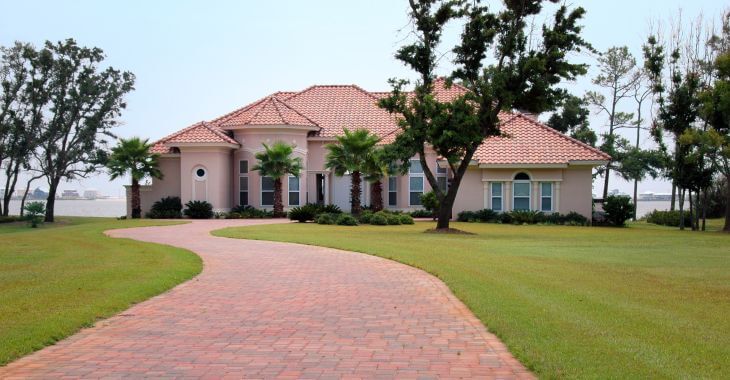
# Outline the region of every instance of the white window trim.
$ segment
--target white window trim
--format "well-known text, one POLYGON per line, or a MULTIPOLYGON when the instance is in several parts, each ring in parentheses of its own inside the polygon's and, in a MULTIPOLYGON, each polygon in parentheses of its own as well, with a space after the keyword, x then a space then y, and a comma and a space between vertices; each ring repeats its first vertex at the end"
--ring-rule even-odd
POLYGON ((289 175, 287 181, 288 181, 287 186, 287 194, 288 202, 287 202, 289 206, 300 206, 301 204, 301 178, 295 176, 289 175), (289 182, 290 182, 292 178, 298 178, 297 189, 298 190, 294 191, 291 190, 289 182), (294 205, 295 204, 291 204, 291 198, 290 194, 295 192, 298 194, 298 203, 294 205))
POLYGON ((448 168, 441 168, 438 164, 438 162, 436 162, 436 169, 437 185, 438 183, 440 178, 445 178, 445 185, 446 183, 445 189, 442 189, 442 191, 448 191, 449 186, 448 175, 448 168))
MULTIPOLYGON (((272 206, 273 208, 273 196, 272 199, 272 204, 264 204, 263 201, 263 193, 265 192, 269 192, 274 193, 274 189, 265 191, 263 188, 263 184, 264 180, 263 179, 267 176, 260 176, 260 182, 259 180, 260 190, 260 206, 263 207, 268 206, 272 206)), ((272 180, 273 182, 273 177, 272 180)))
POLYGON ((248 160, 239 160, 239 194, 238 201, 239 205, 244 206, 240 201, 241 199, 241 193, 245 192, 246 194, 247 192, 247 202, 246 206, 250 204, 250 181, 249 174, 248 172, 244 173, 240 173, 240 163, 244 161, 248 163, 248 160), (248 189, 245 191, 242 190, 240 184, 240 178, 247 178, 248 185, 248 189))
MULTIPOLYGON (((415 206, 422 207, 422 205, 411 205, 411 193, 418 192, 411 189, 411 178, 415 178, 418 177, 422 178, 421 194, 425 194, 425 177, 423 171, 423 167, 421 173, 412 173, 410 170, 410 166, 409 164, 408 197, 408 206, 415 206)), ((418 161, 420 165, 420 160, 416 159, 412 159, 408 162, 414 161, 418 161)))
POLYGON ((208 169, 201 165, 198 165, 194 167, 192 172, 194 180, 197 181, 201 182, 206 180, 208 175, 208 169), (197 175, 197 171, 201 169, 204 171, 204 175, 202 177, 197 175))
POLYGON ((489 186, 490 206, 493 211, 503 212, 505 208, 504 195, 504 189, 505 187, 503 182, 499 181, 490 182, 489 186), (499 197, 501 205, 500 210, 494 210, 494 199, 499 197), (498 185, 501 189, 499 196, 495 196, 493 190, 494 185, 498 185))
POLYGON ((531 182, 533 181, 527 180, 512 180, 512 205, 511 209, 516 211, 515 204, 516 204, 515 199, 518 198, 528 198, 528 206, 527 210, 521 210, 526 211, 532 210, 532 189, 531 182), (528 184, 528 196, 523 196, 515 197, 515 184, 520 184, 523 183, 528 184))
POLYGON ((538 211, 547 212, 554 212, 555 210, 554 204, 555 186, 553 182, 539 182, 540 194, 540 210, 538 211), (543 204, 543 199, 545 198, 550 198, 550 208, 549 210, 545 210, 542 208, 543 204), (543 192, 543 184, 549 184, 550 186, 550 196, 545 196, 543 192))
POLYGON ((397 207, 398 203, 398 177, 396 176, 392 176, 388 177, 388 182, 387 197, 388 195, 387 207, 397 207), (395 194, 395 204, 391 204, 390 201, 390 196, 391 192, 395 194), (391 178, 395 183, 395 190, 390 191, 390 184, 391 178))

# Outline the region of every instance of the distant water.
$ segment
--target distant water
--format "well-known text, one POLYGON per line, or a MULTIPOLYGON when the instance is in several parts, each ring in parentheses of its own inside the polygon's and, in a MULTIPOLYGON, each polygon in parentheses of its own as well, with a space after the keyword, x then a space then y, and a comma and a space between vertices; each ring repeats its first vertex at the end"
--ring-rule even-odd
MULTIPOLYGON (((98 199, 94 200, 55 200, 55 216, 84 216, 107 217, 118 217, 126 214, 126 199, 98 199)), ((20 200, 12 200, 10 204, 10 214, 18 215, 20 208, 20 200)))
MULTIPOLYGON (((87 216, 110 217, 118 217, 126 214, 126 199, 98 199, 96 200, 56 200, 55 207, 57 216, 87 216)), ((669 210, 670 206, 670 201, 638 201, 637 206, 637 216, 641 217, 654 210, 669 210)), ((13 200, 10 204, 10 213, 16 215, 19 213, 20 201, 13 200)))

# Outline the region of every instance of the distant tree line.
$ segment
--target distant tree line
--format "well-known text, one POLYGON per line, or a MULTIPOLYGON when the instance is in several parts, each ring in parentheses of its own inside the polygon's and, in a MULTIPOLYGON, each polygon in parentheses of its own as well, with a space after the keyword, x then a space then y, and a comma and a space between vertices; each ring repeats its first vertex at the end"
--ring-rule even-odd
POLYGON ((134 89, 134 75, 129 72, 117 70, 112 67, 101 68, 105 55, 101 49, 81 47, 72 39, 53 43, 47 40, 41 49, 26 43, 17 42, 12 46, 0 48, 0 160, 5 177, 0 214, 8 216, 10 199, 23 172, 31 172, 31 178, 26 187, 26 191, 34 179, 45 178, 50 188, 46 204, 45 222, 54 221, 54 207, 57 189, 61 181, 84 177, 100 168, 107 159, 106 146, 108 139, 113 138, 112 128, 118 125, 118 118, 125 107, 124 96, 134 89))

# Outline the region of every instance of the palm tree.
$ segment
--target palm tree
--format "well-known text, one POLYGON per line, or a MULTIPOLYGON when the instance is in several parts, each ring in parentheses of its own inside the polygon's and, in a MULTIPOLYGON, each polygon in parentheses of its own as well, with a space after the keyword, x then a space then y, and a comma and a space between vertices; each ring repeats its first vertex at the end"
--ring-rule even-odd
POLYGON ((125 175, 128 173, 131 175, 131 185, 132 197, 131 201, 132 209, 132 218, 141 218, 140 188, 139 181, 146 177, 161 179, 163 175, 159 168, 159 155, 150 152, 151 144, 149 144, 147 139, 142 140, 140 137, 133 137, 129 139, 120 139, 118 145, 112 149, 111 154, 106 164, 109 170, 110 177, 112 180, 125 175))
POLYGON ((298 176, 303 167, 301 157, 292 157, 293 150, 293 146, 279 141, 270 146, 263 144, 265 150, 256 154, 255 156, 258 162, 252 169, 260 172, 260 177, 271 177, 274 181, 274 217, 281 217, 285 215, 283 211, 282 192, 282 178, 286 175, 298 176))
POLYGON ((338 143, 327 144, 326 147, 329 151, 326 157, 326 168, 330 169, 338 176, 345 176, 348 172, 351 176, 351 213, 355 215, 359 215, 361 211, 360 197, 362 176, 361 175, 366 169, 366 164, 379 138, 365 129, 358 129, 353 131, 344 128, 344 135, 336 137, 338 143))
POLYGON ((368 156, 363 169, 366 181, 371 182, 371 206, 373 211, 378 211, 383 210, 384 206, 383 197, 383 185, 382 180, 385 175, 388 174, 388 166, 386 161, 383 156, 384 150, 381 148, 374 147, 368 156))

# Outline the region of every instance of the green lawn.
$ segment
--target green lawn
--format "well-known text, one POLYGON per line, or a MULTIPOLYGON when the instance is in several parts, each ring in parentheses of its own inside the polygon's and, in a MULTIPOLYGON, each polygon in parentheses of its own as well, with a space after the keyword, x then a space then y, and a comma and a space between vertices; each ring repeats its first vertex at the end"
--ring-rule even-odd
MULTIPOLYGON (((682 232, 669 228, 638 223, 624 229, 551 226, 525 226, 454 223, 454 227, 472 232, 477 235, 424 234, 434 224, 425 222, 410 226, 367 226, 349 227, 308 224, 267 225, 219 230, 215 235, 239 238, 285 241, 332 247, 378 255, 421 268, 439 277, 511 350, 522 362, 542 378, 726 378, 730 372, 730 235, 714 232, 682 232)), ((712 227, 717 228, 722 223, 713 221, 712 227)))
POLYGON ((82 328, 93 325, 95 321, 113 315, 136 303, 163 292, 199 273, 203 267, 200 258, 189 251, 160 245, 105 237, 102 232, 109 229, 166 224, 171 223, 156 221, 121 221, 103 218, 61 218, 58 222, 33 230, 22 223, 0 224, 0 366, 68 336, 82 328))

